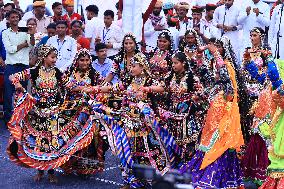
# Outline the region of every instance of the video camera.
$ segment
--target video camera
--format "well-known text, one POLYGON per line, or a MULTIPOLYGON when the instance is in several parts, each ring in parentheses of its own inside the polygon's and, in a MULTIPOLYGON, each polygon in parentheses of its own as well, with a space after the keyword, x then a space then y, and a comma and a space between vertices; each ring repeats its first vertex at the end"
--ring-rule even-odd
POLYGON ((171 171, 164 175, 157 174, 155 168, 148 166, 135 164, 133 168, 134 175, 137 179, 146 180, 152 180, 152 189, 194 189, 193 185, 190 184, 192 180, 191 175, 187 174, 185 174, 181 175, 178 171, 171 171))

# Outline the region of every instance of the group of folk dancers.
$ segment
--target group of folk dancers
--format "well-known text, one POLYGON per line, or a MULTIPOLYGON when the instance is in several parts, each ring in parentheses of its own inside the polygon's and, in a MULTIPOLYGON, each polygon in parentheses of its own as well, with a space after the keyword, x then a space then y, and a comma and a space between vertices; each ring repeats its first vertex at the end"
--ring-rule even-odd
POLYGON ((172 51, 172 37, 167 30, 161 32, 158 37, 157 46, 154 51, 144 54, 139 51, 136 39, 132 34, 125 34, 121 49, 115 58, 111 73, 104 79, 92 68, 90 51, 83 49, 78 51, 73 64, 64 74, 55 65, 57 58, 57 51, 53 46, 43 45, 37 51, 38 58, 36 66, 10 76, 12 82, 17 90, 14 113, 8 125, 11 135, 7 151, 11 160, 21 166, 33 168, 39 170, 34 178, 37 182, 42 180, 47 170, 49 182, 58 182, 53 169, 62 168, 66 174, 90 175, 104 170, 105 163, 105 152, 109 149, 119 158, 125 188, 144 188, 151 185, 151 181, 136 178, 133 172, 133 165, 138 164, 152 166, 159 173, 163 175, 172 169, 191 174, 193 183, 205 188, 244 188, 244 179, 248 178, 262 182, 261 189, 273 189, 284 187, 284 147, 281 143, 284 132, 283 122, 284 92, 281 69, 272 57, 268 47, 263 44, 265 33, 261 28, 255 28, 250 32, 252 47, 246 50, 243 56, 243 62, 239 64, 228 38, 210 39, 209 44, 203 44, 200 37, 192 28, 187 31, 177 52, 172 51), (24 90, 21 83, 28 80, 31 84, 30 94, 24 90), (118 77, 121 82, 111 83, 113 77, 118 77))

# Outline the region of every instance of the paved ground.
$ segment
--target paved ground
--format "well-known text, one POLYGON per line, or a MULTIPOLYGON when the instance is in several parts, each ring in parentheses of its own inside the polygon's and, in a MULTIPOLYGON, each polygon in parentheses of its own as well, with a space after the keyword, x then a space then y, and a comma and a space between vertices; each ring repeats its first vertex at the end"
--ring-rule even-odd
POLYGON ((24 188, 39 189, 41 188, 48 189, 58 188, 63 189, 78 189, 92 188, 99 189, 114 189, 119 188, 122 181, 120 172, 117 166, 119 161, 113 156, 108 152, 106 160, 109 164, 106 165, 106 172, 93 176, 87 180, 85 180, 74 175, 66 176, 59 172, 56 173, 59 179, 59 183, 56 185, 51 184, 45 179, 39 183, 35 183, 32 178, 36 173, 35 169, 30 169, 22 168, 14 164, 8 159, 5 151, 6 149, 9 133, 5 127, 4 123, 0 119, 0 188, 7 189, 20 189, 24 188))
MULTIPOLYGON (((42 189, 40 188, 49 189, 53 189, 57 188, 64 189, 85 189, 89 188, 102 189, 115 189, 120 188, 122 182, 119 168, 117 167, 118 163, 118 160, 108 152, 107 154, 106 161, 107 163, 105 172, 93 176, 87 180, 85 180, 74 175, 63 175, 60 170, 56 172, 59 179, 59 183, 57 185, 51 184, 45 179, 39 183, 34 182, 32 178, 36 173, 36 170, 30 169, 22 168, 14 164, 7 158, 6 151, 7 144, 9 133, 4 124, 0 119, 0 188, 7 189, 20 189, 24 188, 33 189, 42 189)), ((254 184, 250 183, 246 183, 245 188, 248 189, 255 189, 257 188, 254 184)))

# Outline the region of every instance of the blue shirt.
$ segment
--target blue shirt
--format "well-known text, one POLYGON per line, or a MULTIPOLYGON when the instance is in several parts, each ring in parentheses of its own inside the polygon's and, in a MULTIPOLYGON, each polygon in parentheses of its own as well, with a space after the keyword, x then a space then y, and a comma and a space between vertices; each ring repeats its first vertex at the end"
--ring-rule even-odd
POLYGON ((1 58, 5 61, 6 59, 6 52, 2 38, 2 31, 0 34, 0 54, 1 58))
MULTIPOLYGON (((97 58, 95 61, 93 61, 92 65, 95 70, 99 73, 100 73, 101 76, 105 78, 109 75, 110 72, 111 74, 111 70, 113 65, 113 61, 111 59, 107 58, 106 58, 103 64, 99 63, 97 58)), ((118 77, 116 76, 115 75, 112 81, 113 85, 114 84, 118 82, 118 77)))

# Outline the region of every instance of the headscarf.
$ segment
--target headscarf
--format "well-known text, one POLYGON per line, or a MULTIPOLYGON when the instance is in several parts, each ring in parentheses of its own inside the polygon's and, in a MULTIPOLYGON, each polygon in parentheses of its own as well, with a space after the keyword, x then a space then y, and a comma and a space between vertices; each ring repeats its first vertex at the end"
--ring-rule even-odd
POLYGON ((135 54, 133 58, 131 59, 131 63, 134 64, 138 64, 142 66, 143 68, 143 69, 148 76, 150 76, 150 66, 145 55, 143 53, 139 52, 140 53, 135 54))
POLYGON ((202 46, 203 45, 202 42, 201 38, 193 28, 189 28, 191 29, 188 29, 185 33, 184 37, 180 44, 179 49, 182 51, 184 51, 184 48, 187 47, 186 36, 189 35, 193 35, 196 40, 196 49, 198 46, 202 46))
POLYGON ((124 44, 125 40, 130 39, 132 39, 134 41, 135 45, 135 51, 138 52, 139 52, 139 48, 138 45, 137 40, 133 33, 129 32, 130 33, 126 33, 124 36, 123 41, 122 39, 122 44, 118 54, 119 55, 123 57, 125 53, 124 44))
POLYGON ((158 42, 159 38, 164 38, 168 41, 170 42, 170 48, 167 50, 172 51, 173 51, 173 46, 174 46, 173 42, 173 38, 169 30, 165 29, 166 30, 162 30, 160 34, 158 35, 157 44, 157 49, 158 47, 158 42))
POLYGON ((58 55, 58 52, 56 48, 50 45, 41 45, 38 49, 36 55, 37 53, 38 59, 36 62, 36 66, 41 66, 43 64, 44 60, 44 58, 46 58, 50 53, 50 52, 54 51, 55 54, 58 55))
POLYGON ((267 48, 268 45, 267 44, 265 45, 264 40, 265 42, 265 36, 266 38, 265 33, 263 29, 258 27, 254 27, 251 31, 250 29, 250 35, 252 32, 256 32, 260 37, 261 41, 261 47, 265 47, 266 46, 267 48))
MULTIPOLYGON (((72 72, 78 68, 78 64, 77 61, 78 61, 80 57, 85 56, 89 56, 90 58, 90 62, 92 62, 92 58, 91 54, 89 50, 85 48, 82 49, 79 50, 79 52, 78 50, 73 61, 73 63, 69 69, 68 68, 68 73, 66 74, 70 75, 72 72)), ((92 66, 90 63, 90 70, 92 66)))
POLYGON ((92 58, 91 54, 89 50, 85 48, 82 48, 84 49, 80 49, 76 54, 73 62, 74 67, 78 67, 78 65, 77 61, 78 61, 80 57, 85 56, 89 56, 90 58, 90 62, 92 62, 92 58))

